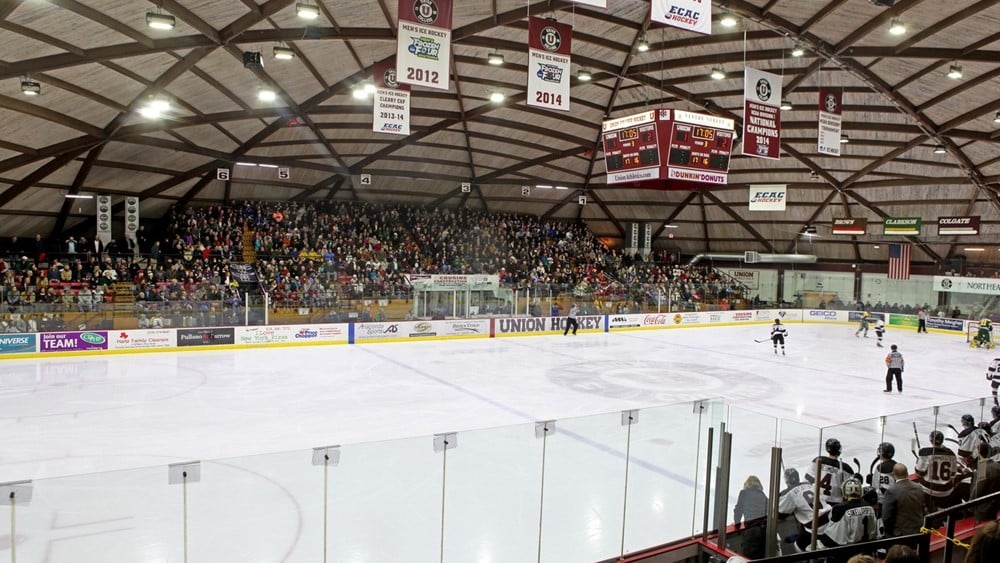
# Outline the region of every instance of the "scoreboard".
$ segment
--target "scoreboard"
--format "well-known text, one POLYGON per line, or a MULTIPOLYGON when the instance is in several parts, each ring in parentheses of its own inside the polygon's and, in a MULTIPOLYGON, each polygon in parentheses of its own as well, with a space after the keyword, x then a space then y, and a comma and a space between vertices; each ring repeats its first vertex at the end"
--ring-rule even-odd
POLYGON ((661 188, 682 187, 669 185, 674 181, 721 185, 726 184, 731 153, 735 139, 734 122, 730 119, 678 110, 661 109, 622 118, 605 121, 602 128, 608 184, 667 180, 668 182, 654 182, 643 187, 661 188), (666 152, 666 159, 660 158, 666 152))

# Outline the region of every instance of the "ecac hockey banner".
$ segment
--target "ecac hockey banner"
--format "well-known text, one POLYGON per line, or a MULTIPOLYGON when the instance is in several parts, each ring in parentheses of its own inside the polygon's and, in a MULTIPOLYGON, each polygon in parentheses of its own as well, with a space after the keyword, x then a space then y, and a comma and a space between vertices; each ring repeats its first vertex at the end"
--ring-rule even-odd
POLYGON ((398 83, 394 58, 374 64, 374 84, 376 88, 373 106, 373 131, 402 135, 410 135, 410 85, 398 83))
POLYGON ((652 21, 703 34, 711 34, 711 2, 699 0, 652 0, 650 16, 652 21))
POLYGON ((527 82, 528 86, 527 105, 549 109, 570 111, 570 74, 572 31, 571 25, 559 23, 539 17, 530 17, 529 22, 529 57, 527 82))
POLYGON ((744 116, 742 154, 755 157, 771 159, 780 159, 780 105, 782 93, 782 77, 774 74, 758 70, 751 67, 745 67, 744 102, 744 116))
POLYGON ((402 83, 424 86, 437 89, 449 90, 450 49, 452 18, 452 0, 399 0, 398 9, 397 48, 396 52, 397 70, 397 80, 402 83))
POLYGON ((769 184, 765 185, 753 185, 749 186, 749 211, 783 211, 786 209, 787 191, 787 185, 769 184))
POLYGON ((820 87, 819 92, 818 153, 827 155, 836 156, 841 156, 841 145, 840 140, 842 129, 842 117, 841 113, 842 93, 841 89, 826 88, 820 87))

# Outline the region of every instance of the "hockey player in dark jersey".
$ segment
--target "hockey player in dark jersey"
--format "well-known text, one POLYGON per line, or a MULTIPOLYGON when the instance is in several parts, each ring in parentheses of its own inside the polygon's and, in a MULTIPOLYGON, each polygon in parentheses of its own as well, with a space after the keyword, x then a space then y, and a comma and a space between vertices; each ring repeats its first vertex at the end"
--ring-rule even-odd
POLYGON ((931 498, 938 508, 944 508, 961 501, 961 491, 956 489, 959 481, 965 476, 961 474, 957 455, 951 449, 944 446, 944 435, 941 431, 935 430, 930 433, 931 446, 920 448, 915 465, 916 481, 931 498))
POLYGON ((894 481, 892 475, 892 470, 897 462, 893 458, 895 451, 893 443, 883 442, 878 446, 876 458, 871 462, 869 475, 866 477, 866 481, 877 494, 877 499, 880 504, 885 492, 894 481))
POLYGON ((815 475, 817 463, 819 464, 820 498, 823 503, 834 505, 842 501, 841 495, 843 483, 855 474, 852 468, 846 463, 839 460, 842 449, 840 441, 835 438, 829 438, 824 445, 828 455, 814 458, 806 473, 806 482, 815 483, 817 479, 815 475))
POLYGON ((1000 358, 994 358, 987 369, 986 376, 987 380, 991 382, 991 390, 993 399, 995 405, 1000 405, 998 401, 998 388, 1000 388, 1000 358))
POLYGON ((883 320, 879 319, 876 323, 875 332, 877 339, 876 343, 877 347, 883 347, 882 343, 885 331, 885 325, 883 320))
POLYGON ((825 547, 834 547, 876 540, 879 536, 878 525, 875 509, 868 503, 862 499, 862 483, 856 479, 849 479, 843 483, 843 494, 844 502, 833 507, 830 516, 830 521, 820 539, 825 547))
POLYGON ((859 327, 855 334, 857 338, 863 332, 865 338, 867 338, 868 334, 870 319, 870 314, 868 311, 864 311, 859 321, 859 327))
POLYGON ((781 323, 780 319, 775 319, 774 323, 771 330, 771 338, 774 348, 774 353, 777 355, 779 343, 781 348, 781 354, 785 356, 785 339, 787 336, 787 331, 781 323))
POLYGON ((979 327, 976 335, 970 343, 970 346, 975 348, 984 347, 991 350, 994 346, 992 335, 993 330, 992 321, 988 318, 984 318, 979 323, 979 327))

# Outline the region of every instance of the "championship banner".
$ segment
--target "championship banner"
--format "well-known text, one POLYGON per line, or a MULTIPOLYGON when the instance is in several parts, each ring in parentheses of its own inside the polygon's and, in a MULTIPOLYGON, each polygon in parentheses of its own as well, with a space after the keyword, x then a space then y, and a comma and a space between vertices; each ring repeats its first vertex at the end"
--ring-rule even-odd
POLYGON ((956 217, 940 217, 938 220, 938 236, 953 235, 979 235, 981 216, 958 216, 956 217))
POLYGON ((787 185, 769 184, 765 185, 749 185, 749 211, 783 211, 786 209, 787 191, 787 185))
POLYGON ((652 0, 650 16, 652 21, 704 34, 711 34, 711 2, 702 2, 702 0, 652 0))
POLYGON ((933 290, 940 292, 965 293, 1000 296, 1000 280, 993 278, 975 278, 952 276, 933 276, 933 290))
POLYGON ((782 80, 780 76, 745 66, 744 105, 744 118, 742 154, 761 158, 778 159, 780 154, 780 104, 782 92, 782 80))
POLYGON ((831 233, 837 235, 865 235, 867 226, 867 218, 834 218, 832 224, 831 233))
POLYGON ((396 72, 395 57, 374 64, 374 84, 376 89, 373 107, 373 131, 404 135, 410 135, 410 85, 398 83, 396 72))
POLYGON ((537 17, 530 17, 529 22, 529 34, 528 92, 526 104, 530 106, 566 111, 570 111, 570 61, 572 33, 572 26, 537 17))
POLYGON ((841 153, 841 146, 840 139, 842 131, 842 89, 837 89, 820 87, 819 92, 818 153, 839 157, 841 153))
POLYGON ((112 239, 112 225, 111 202, 111 197, 106 195, 99 195, 96 199, 96 217, 97 223, 96 236, 102 243, 106 244, 112 239))
POLYGON ((918 217, 886 217, 883 222, 883 235, 908 236, 915 236, 920 234, 921 229, 922 219, 918 217))
POLYGON ((449 90, 450 49, 452 18, 452 0, 398 0, 397 59, 398 82, 438 89, 449 90))

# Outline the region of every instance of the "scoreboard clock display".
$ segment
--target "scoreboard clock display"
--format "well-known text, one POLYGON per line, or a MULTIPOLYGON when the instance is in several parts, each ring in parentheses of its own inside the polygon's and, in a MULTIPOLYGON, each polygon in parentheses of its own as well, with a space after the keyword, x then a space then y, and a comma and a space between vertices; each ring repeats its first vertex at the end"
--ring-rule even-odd
POLYGON ((607 172, 612 173, 660 166, 659 147, 656 122, 628 127, 604 133, 604 146, 607 172))
POLYGON ((728 172, 729 159, 733 144, 734 132, 706 126, 678 122, 674 122, 670 145, 668 161, 671 166, 720 172, 728 172))

